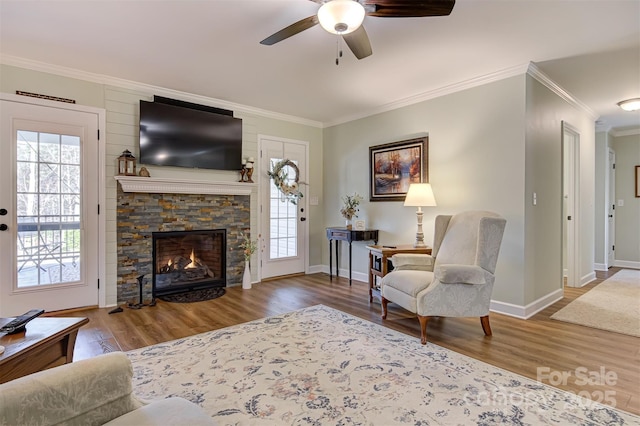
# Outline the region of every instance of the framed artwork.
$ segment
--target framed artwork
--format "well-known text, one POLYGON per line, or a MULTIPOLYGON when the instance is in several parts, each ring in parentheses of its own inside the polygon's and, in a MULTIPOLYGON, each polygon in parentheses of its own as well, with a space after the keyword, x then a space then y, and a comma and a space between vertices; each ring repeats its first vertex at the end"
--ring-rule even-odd
POLYGON ((370 167, 370 201, 403 201, 411 183, 428 183, 428 136, 369 147, 370 167))
POLYGON ((635 197, 636 197, 640 198, 640 165, 636 165, 635 168, 635 197))
POLYGON ((365 220, 356 219, 355 221, 354 219, 354 229, 357 230, 366 230, 366 225, 365 220))

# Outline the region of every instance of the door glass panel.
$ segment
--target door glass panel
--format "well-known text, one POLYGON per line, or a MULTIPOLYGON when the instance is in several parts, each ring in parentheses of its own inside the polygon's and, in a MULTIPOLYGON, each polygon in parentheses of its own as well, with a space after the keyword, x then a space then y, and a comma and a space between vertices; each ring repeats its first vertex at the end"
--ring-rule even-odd
MULTIPOLYGON (((288 201, 281 193, 274 183, 273 179, 270 180, 270 259, 278 259, 297 256, 297 207, 288 201)), ((295 171, 291 166, 286 166, 282 169, 287 175, 287 184, 291 184, 295 182, 295 171)), ((270 158, 271 167, 282 160, 281 158, 270 158)))
POLYGON ((80 137, 74 136, 17 130, 17 219, 18 229, 16 266, 17 270, 17 287, 22 288, 80 281, 80 208, 81 204, 80 181, 80 137))

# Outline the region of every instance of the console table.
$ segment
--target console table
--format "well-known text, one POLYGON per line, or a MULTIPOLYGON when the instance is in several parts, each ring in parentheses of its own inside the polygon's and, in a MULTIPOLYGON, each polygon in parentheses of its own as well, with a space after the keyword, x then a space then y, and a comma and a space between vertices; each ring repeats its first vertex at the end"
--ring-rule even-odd
MULTIPOLYGON (((39 317, 26 324, 26 331, 10 335, 5 335, 0 338, 0 345, 5 346, 5 352, 0 355, 0 384, 39 371, 72 362, 75 343, 79 328, 90 321, 86 318, 74 317, 59 318, 55 317, 39 317)), ((11 318, 1 318, 0 326, 9 322, 11 318)))
POLYGON ((355 230, 344 227, 330 227, 326 229, 326 234, 329 241, 329 254, 330 266, 329 271, 330 278, 332 281, 332 244, 333 240, 336 240, 335 250, 336 260, 336 277, 339 277, 339 246, 338 241, 345 241, 349 243, 349 284, 351 287, 352 281, 352 241, 374 241, 374 244, 377 244, 378 238, 378 230, 355 230))
POLYGON ((384 246, 373 245, 367 247, 369 250, 369 298, 370 303, 373 302, 373 295, 380 296, 380 290, 376 282, 376 277, 383 277, 394 268, 389 266, 390 258, 394 255, 400 253, 427 254, 431 254, 432 250, 430 247, 425 247, 417 248, 412 245, 384 246))

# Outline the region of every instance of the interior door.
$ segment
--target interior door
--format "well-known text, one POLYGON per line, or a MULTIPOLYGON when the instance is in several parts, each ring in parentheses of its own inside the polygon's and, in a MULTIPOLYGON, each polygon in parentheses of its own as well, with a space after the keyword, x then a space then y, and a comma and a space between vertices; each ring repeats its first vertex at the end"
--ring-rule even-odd
MULTIPOLYGON (((261 155, 260 160, 261 226, 262 232, 261 249, 261 279, 300 273, 304 273, 306 269, 308 231, 307 220, 307 197, 303 196, 296 204, 285 198, 269 177, 266 172, 273 169, 273 165, 284 159, 291 160, 298 168, 299 189, 306 195, 307 157, 308 145, 304 142, 285 140, 269 137, 261 137, 259 141, 261 155)), ((293 168, 287 166, 288 181, 293 182, 295 175, 293 168)))
POLYGON ((3 230, 0 234, 0 317, 15 316, 36 307, 51 311, 98 304, 98 141, 98 118, 96 114, 2 99, 0 106, 0 148, 3 153, 0 163, 0 220, 3 230))
POLYGON ((566 285, 570 287, 580 287, 579 261, 580 257, 579 232, 579 179, 580 173, 579 134, 577 130, 563 121, 562 126, 563 164, 563 266, 566 278, 566 285))
POLYGON ((615 153, 613 150, 609 150, 608 180, 607 213, 608 217, 607 226, 607 268, 614 266, 615 260, 615 196, 616 198, 615 183, 616 176, 615 173, 615 153))

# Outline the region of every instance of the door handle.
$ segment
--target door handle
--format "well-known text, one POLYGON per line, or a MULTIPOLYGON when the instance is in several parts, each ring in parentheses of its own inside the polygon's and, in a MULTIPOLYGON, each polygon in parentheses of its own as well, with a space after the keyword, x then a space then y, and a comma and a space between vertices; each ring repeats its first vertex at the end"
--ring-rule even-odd
POLYGON ((301 221, 303 222, 306 221, 306 217, 301 217, 300 220, 301 221))
POLYGON ((8 213, 6 209, 2 208, 0 210, 0 215, 5 216, 3 215, 7 215, 7 213, 8 213))
POLYGON ((0 224, 0 231, 6 231, 8 228, 9 227, 5 224, 0 224))
POLYGON ((613 215, 610 215, 607 217, 612 218, 613 218, 613 215))

